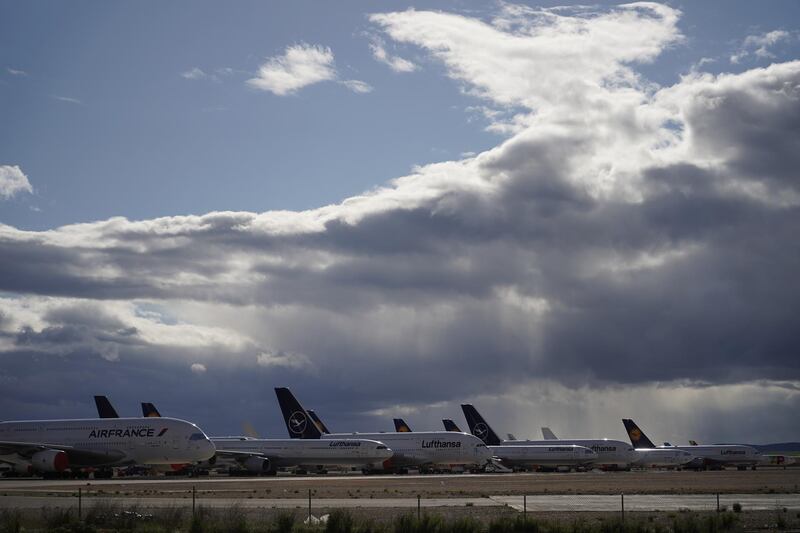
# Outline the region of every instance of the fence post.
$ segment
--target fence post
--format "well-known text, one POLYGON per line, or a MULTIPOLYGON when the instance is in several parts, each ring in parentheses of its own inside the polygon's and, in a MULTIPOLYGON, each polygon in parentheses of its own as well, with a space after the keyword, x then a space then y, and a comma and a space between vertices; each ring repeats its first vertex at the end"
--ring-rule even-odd
POLYGON ((624 522, 625 515, 624 500, 624 493, 621 493, 621 521, 624 522))
POLYGON ((417 514, 418 522, 421 518, 421 497, 418 493, 417 498, 417 514))
POLYGON ((716 496, 716 510, 718 514, 720 511, 720 500, 719 493, 717 493, 716 496))
POLYGON ((196 506, 196 487, 197 486, 193 485, 192 490, 192 514, 193 518, 195 516, 196 506))
POLYGON ((523 496, 523 514, 526 519, 527 509, 527 504, 526 500, 527 498, 525 494, 523 496))
POLYGON ((311 489, 308 489, 308 521, 309 527, 311 524, 312 511, 311 494, 311 489))
POLYGON ((78 515, 79 521, 82 520, 82 490, 80 486, 78 489, 78 515))

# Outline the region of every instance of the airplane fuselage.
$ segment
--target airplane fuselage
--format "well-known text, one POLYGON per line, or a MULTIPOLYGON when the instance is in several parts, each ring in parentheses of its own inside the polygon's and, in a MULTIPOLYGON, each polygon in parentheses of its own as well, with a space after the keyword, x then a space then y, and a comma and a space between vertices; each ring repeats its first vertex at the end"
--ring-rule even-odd
MULTIPOLYGON (((68 467, 101 467, 136 464, 165 464, 190 463, 207 459, 214 454, 214 446, 196 425, 182 420, 170 418, 99 418, 93 419, 53 420, 0 422, 0 461, 18 465, 31 461, 26 455, 46 459, 57 452, 64 452, 68 458, 68 467)), ((34 463, 34 469, 48 471, 47 466, 40 468, 34 463)), ((63 455, 59 454, 58 460, 63 461, 63 455)))
POLYGON ((247 452, 268 457, 273 467, 289 467, 311 465, 364 466, 381 464, 392 457, 393 451, 382 442, 366 439, 260 439, 250 438, 212 437, 211 440, 218 450, 247 452))
POLYGON ((387 445, 394 453, 393 457, 386 463, 386 467, 397 467, 431 465, 483 465, 491 458, 492 454, 483 442, 473 435, 457 432, 439 431, 441 432, 405 432, 326 434, 320 440, 338 440, 350 438, 377 440, 387 445))

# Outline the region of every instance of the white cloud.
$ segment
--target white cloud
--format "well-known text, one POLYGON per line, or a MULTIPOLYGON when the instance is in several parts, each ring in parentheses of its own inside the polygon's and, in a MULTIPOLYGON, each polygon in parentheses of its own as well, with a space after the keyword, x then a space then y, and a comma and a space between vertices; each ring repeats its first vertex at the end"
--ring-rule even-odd
POLYGON ((188 70, 181 73, 181 77, 191 80, 198 80, 207 78, 209 75, 201 69, 197 67, 193 67, 188 70))
POLYGON ((358 80, 345 80, 340 82, 341 84, 345 86, 352 91, 356 93, 363 94, 368 93, 373 91, 373 87, 365 82, 358 80))
POLYGON ((81 100, 71 97, 64 96, 58 95, 53 95, 52 98, 59 101, 67 103, 79 105, 83 105, 83 102, 81 100))
POLYGON ((789 40, 792 36, 789 32, 782 30, 774 30, 763 34, 751 35, 746 37, 738 51, 730 57, 730 62, 736 64, 752 54, 762 59, 774 58, 775 56, 769 49, 781 41, 789 40))
POLYGON ((0 199, 8 199, 20 193, 26 192, 32 195, 33 189, 27 177, 17 165, 0 165, 0 199))
POLYGON ((279 351, 267 351, 260 353, 257 357, 257 364, 263 367, 280 367, 294 369, 304 369, 312 367, 312 363, 308 357, 302 354, 279 351))
POLYGON ((370 45, 373 56, 376 60, 388 66, 395 72, 402 73, 412 72, 418 69, 417 65, 406 59, 388 54, 382 41, 374 38, 370 45))
POLYGON ((190 367, 192 373, 199 375, 201 375, 207 372, 207 368, 204 364, 200 363, 193 363, 190 367))
POLYGON ((14 76, 20 76, 25 77, 23 76, 28 76, 28 73, 22 70, 15 69, 8 67, 6 69, 8 73, 14 76))
POLYGON ((255 88, 273 93, 280 96, 292 94, 305 87, 320 82, 334 80, 338 77, 334 64, 334 55, 330 48, 302 43, 287 47, 283 55, 271 57, 259 68, 257 77, 247 80, 248 84, 255 88))

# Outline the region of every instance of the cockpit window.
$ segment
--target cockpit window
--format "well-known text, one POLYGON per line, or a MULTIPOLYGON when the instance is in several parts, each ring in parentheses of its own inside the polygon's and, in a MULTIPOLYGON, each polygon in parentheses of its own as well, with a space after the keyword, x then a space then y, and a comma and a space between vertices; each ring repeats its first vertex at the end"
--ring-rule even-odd
POLYGON ((190 435, 189 440, 191 441, 204 440, 206 436, 202 433, 194 433, 190 435))
POLYGON ((376 447, 376 449, 381 450, 389 449, 384 445, 380 445, 376 447))

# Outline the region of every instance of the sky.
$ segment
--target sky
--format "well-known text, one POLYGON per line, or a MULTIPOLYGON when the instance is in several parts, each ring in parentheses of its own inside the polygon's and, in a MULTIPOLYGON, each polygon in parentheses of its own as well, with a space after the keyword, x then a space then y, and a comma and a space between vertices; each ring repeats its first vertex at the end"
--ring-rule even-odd
POLYGON ((287 385, 334 430, 382 430, 400 415, 415 429, 439 429, 441 417, 463 422, 458 404, 474 402, 498 432, 537 438, 542 425, 563 436, 624 438, 621 418, 634 418, 653 440, 761 443, 800 440, 800 281, 800 180, 800 4, 791 1, 593 4, 477 2, 217 3, 0 2, 0 419, 93 417, 93 394, 107 394, 123 415, 135 415, 139 401, 155 401, 162 413, 195 421, 210 434, 238 434, 246 421, 266 436, 286 435, 272 388, 287 385))

